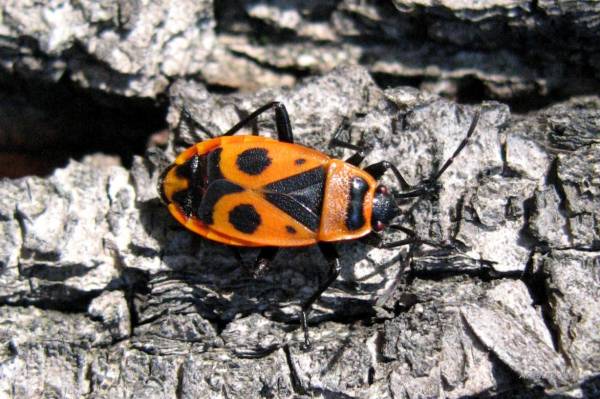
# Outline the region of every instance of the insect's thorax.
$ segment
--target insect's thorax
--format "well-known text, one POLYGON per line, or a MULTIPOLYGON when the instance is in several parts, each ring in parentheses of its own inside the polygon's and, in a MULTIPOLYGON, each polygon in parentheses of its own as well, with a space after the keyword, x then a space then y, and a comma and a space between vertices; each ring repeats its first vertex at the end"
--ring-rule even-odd
POLYGON ((371 218, 372 204, 376 183, 370 175, 362 170, 340 160, 330 160, 324 194, 324 200, 325 206, 322 213, 319 234, 319 241, 336 241, 359 238, 371 232, 371 218))

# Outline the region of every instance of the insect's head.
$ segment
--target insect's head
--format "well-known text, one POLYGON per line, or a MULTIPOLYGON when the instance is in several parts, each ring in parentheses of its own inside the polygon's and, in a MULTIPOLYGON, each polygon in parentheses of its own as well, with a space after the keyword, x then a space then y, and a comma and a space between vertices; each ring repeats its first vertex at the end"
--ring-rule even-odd
POLYGON ((379 184, 376 189, 373 201, 372 214, 372 226, 375 231, 380 231, 390 224, 390 221, 400 214, 394 197, 387 187, 379 184))

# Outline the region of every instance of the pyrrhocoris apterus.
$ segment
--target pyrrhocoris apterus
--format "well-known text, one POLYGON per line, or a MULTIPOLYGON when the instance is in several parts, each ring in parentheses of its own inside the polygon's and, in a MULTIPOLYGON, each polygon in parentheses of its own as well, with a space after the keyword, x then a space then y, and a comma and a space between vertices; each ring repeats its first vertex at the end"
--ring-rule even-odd
POLYGON ((362 168, 357 167, 364 158, 361 148, 335 139, 333 144, 358 151, 345 161, 332 158, 320 152, 294 143, 291 126, 285 106, 275 101, 258 109, 221 136, 197 143, 183 152, 161 175, 158 186, 161 198, 173 216, 188 229, 211 240, 233 246, 262 248, 253 269, 254 274, 262 273, 275 256, 279 247, 298 247, 318 244, 330 266, 329 276, 303 306, 300 317, 305 333, 305 345, 309 346, 306 317, 312 305, 338 276, 340 270, 339 259, 334 242, 363 238, 382 247, 390 248, 415 242, 417 237, 385 244, 377 233, 382 230, 399 214, 396 198, 417 197, 428 191, 466 144, 477 123, 477 113, 466 136, 453 155, 431 180, 416 187, 410 187, 395 166, 385 161, 362 168), (275 109, 278 140, 257 136, 233 136, 243 127, 271 108, 275 109), (376 181, 390 168, 404 191, 395 195, 376 181))

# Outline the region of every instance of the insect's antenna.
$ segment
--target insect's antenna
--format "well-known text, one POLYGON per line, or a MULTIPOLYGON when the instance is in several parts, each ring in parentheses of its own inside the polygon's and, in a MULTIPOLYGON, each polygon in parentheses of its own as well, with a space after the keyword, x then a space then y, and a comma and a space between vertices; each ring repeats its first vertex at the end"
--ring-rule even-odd
POLYGON ((438 180, 438 179, 446 170, 453 162, 459 153, 464 149, 475 130, 479 120, 480 114, 479 110, 477 110, 471 122, 469 129, 465 138, 461 142, 453 154, 445 163, 442 167, 436 174, 431 181, 434 182, 438 180))
MULTIPOLYGON (((457 156, 464 148, 473 134, 479 121, 480 111, 477 110, 471 122, 471 124, 466 135, 452 155, 444 164, 438 172, 432 178, 425 181, 411 191, 404 192, 395 194, 394 196, 396 200, 419 197, 430 191, 434 186, 434 184, 453 162, 457 156)), ((402 187, 406 183, 405 180, 399 178, 402 187)))

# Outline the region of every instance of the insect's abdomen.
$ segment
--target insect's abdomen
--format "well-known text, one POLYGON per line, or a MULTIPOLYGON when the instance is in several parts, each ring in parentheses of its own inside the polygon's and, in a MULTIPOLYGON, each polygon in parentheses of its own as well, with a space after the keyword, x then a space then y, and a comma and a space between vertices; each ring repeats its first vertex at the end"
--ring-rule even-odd
POLYGON ((329 164, 324 193, 324 204, 321 215, 321 220, 318 237, 318 241, 338 241, 359 238, 371 232, 371 221, 372 205, 376 182, 369 174, 360 169, 340 160, 331 160, 329 164))

